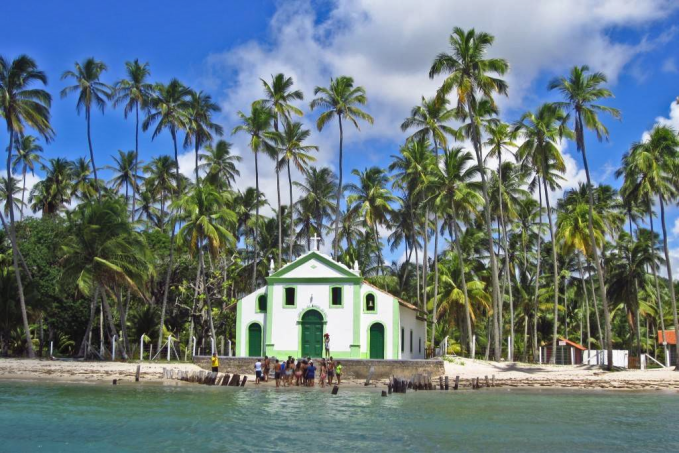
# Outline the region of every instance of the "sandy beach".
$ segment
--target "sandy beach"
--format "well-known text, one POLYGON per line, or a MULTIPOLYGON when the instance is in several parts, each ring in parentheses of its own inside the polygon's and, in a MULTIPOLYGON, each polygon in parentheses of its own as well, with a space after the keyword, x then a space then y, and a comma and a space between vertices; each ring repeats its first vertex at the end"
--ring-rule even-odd
MULTIPOLYGON (((629 370, 608 372, 594 366, 561 366, 518 363, 500 363, 458 358, 445 362, 445 371, 452 385, 456 376, 460 377, 461 388, 469 387, 472 379, 480 378, 482 384, 485 380, 485 375, 494 380, 496 387, 529 387, 615 389, 642 390, 679 390, 679 373, 671 369, 629 370)), ((40 380, 74 382, 110 382, 114 379, 133 382, 138 362, 87 362, 75 360, 52 360, 0 359, 0 380, 40 380)), ((193 372, 202 370, 197 365, 186 363, 142 362, 140 370, 140 381, 162 383, 167 381, 163 379, 163 368, 193 372)), ((363 386, 364 382, 359 380, 342 381, 344 386, 363 386)), ((387 381, 373 381, 372 385, 385 385, 387 381)), ((249 383, 254 383, 254 376, 248 376, 249 383)), ((434 383, 438 383, 438 376, 432 376, 434 383)), ((273 386, 275 382, 271 381, 264 386, 273 386)))

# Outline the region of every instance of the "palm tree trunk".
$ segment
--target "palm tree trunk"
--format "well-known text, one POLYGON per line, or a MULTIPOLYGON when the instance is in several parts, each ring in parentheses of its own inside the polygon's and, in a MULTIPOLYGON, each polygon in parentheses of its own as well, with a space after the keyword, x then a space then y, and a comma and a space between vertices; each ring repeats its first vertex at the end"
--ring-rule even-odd
POLYGON ((90 155, 91 164, 93 171, 95 185, 97 192, 98 200, 101 201, 101 195, 98 180, 97 168, 96 168, 93 149, 91 138, 91 115, 90 108, 88 105, 86 108, 87 136, 90 155))
MULTIPOLYGON (((26 263, 22 253, 21 253, 20 249, 17 248, 19 260, 26 275, 29 281, 32 281, 32 275, 26 263)), ((7 225, 3 215, 0 210, 0 222, 8 237, 10 237, 9 226, 7 225)))
MULTIPOLYGON (((501 357, 501 348, 499 336, 499 328, 497 316, 497 309, 499 306, 499 290, 498 267, 493 244, 493 237, 488 189, 488 183, 486 178, 485 171, 481 149, 481 141, 477 134, 476 128, 472 126, 472 140, 476 155, 478 165, 481 170, 482 193, 483 195, 486 233, 489 244, 489 251, 491 268, 492 298, 494 310, 494 340, 495 344, 494 357, 494 361, 500 361, 501 357)), ((471 96, 467 101, 467 108, 470 124, 476 125, 475 117, 476 115, 471 103, 471 96)))
MULTIPOLYGON (((376 223, 373 227, 373 233, 376 244, 378 257, 378 268, 380 275, 384 278, 383 260, 381 250, 381 246, 379 234, 377 228, 376 223)), ((383 283, 383 289, 387 290, 386 289, 386 284, 383 279, 382 285, 383 283)))
POLYGON ((533 301, 534 312, 533 323, 533 357, 534 362, 538 362, 538 354, 539 354, 537 338, 537 325, 539 314, 538 296, 539 294, 539 283, 541 263, 541 229, 543 221, 542 220, 542 190, 540 182, 541 177, 537 176, 537 183, 539 199, 539 224, 536 249, 537 251, 537 258, 535 278, 535 287, 533 301))
POLYGON ((585 169, 588 191, 588 227, 594 263, 596 267, 599 284, 599 290, 602 303, 605 327, 606 345, 608 352, 608 369, 612 370, 613 355, 612 344, 611 325, 609 309, 607 301, 603 266, 599 258, 599 253, 595 237, 593 226, 593 205, 594 207, 593 192, 594 188, 591 181, 584 140, 584 131, 581 113, 578 109, 576 117, 576 133, 578 140, 579 148, 582 153, 584 169, 585 169))
MULTIPOLYGON (((19 251, 15 232, 14 207, 11 202, 9 211, 10 221, 9 236, 12 247, 13 266, 18 289, 22 319, 27 346, 27 353, 29 358, 35 358, 35 354, 32 343, 30 328, 28 322, 24 291, 19 265, 19 251)), ((12 148, 14 140, 14 131, 10 119, 6 118, 10 132, 10 143, 7 149, 7 166, 6 171, 8 184, 12 182, 11 165, 12 148)), ((9 194, 10 201, 12 191, 10 187, 9 194)))
POLYGON ((460 235, 459 226, 457 222, 457 216, 455 204, 451 202, 453 220, 452 221, 455 234, 454 242, 461 269, 461 282, 464 296, 465 322, 468 336, 467 340, 468 340, 469 353, 471 354, 472 348, 473 334, 470 316, 470 306, 466 281, 465 262, 460 242, 460 235))
POLYGON ((419 257, 416 233, 415 233, 417 229, 415 220, 414 212, 411 201, 409 210, 413 229, 413 247, 415 252, 415 256, 416 278, 416 286, 417 302, 417 306, 421 308, 420 302, 421 302, 420 296, 421 296, 420 288, 419 263, 419 257))
POLYGON ((339 142, 339 161, 338 182, 338 186, 336 200, 335 232, 334 243, 334 259, 338 260, 339 238, 339 226, 341 209, 340 208, 340 200, 342 191, 343 173, 343 132, 342 119, 341 115, 338 115, 339 129, 340 133, 339 142))
MULTIPOLYGON (((558 314, 559 282, 558 267, 556 247, 554 239, 554 231, 551 213, 551 210, 546 179, 542 178, 545 197, 550 234, 550 239, 552 243, 552 253, 554 282, 554 313, 553 311, 554 320, 552 344, 552 353, 550 359, 550 363, 555 364, 558 331, 558 314)), ((547 174, 547 169, 542 170, 547 174)))
POLYGON ((85 333, 81 342, 78 354, 79 357, 87 357, 88 347, 89 336, 93 326, 96 312, 96 308, 97 300, 99 293, 99 285, 95 289, 90 308, 90 314, 88 322, 85 333))
POLYGON ((102 303, 107 322, 109 341, 111 341, 116 334, 115 324, 113 320, 111 308, 108 302, 108 298, 107 297, 105 288, 101 288, 102 303))
POLYGON ((255 210, 256 210, 254 222, 254 230, 253 253, 252 283, 252 291, 256 290, 257 265, 258 241, 259 213, 260 190, 259 189, 258 166, 258 153, 256 149, 254 153, 255 157, 255 167, 256 185, 256 189, 255 210))
POLYGON ((503 209, 502 174, 502 166, 501 149, 498 155, 498 182, 500 216, 501 232, 503 239, 503 245, 505 252, 505 270, 506 274, 509 298, 510 318, 510 327, 511 351, 508 351, 508 355, 513 361, 515 348, 514 345, 515 340, 514 323, 514 312, 512 288, 512 278, 510 278, 511 269, 509 259, 509 251, 507 237, 507 232, 503 209))
POLYGON ((202 274, 203 284, 203 289, 206 303, 207 307, 208 317, 211 333, 212 338, 215 342, 215 349, 216 345, 217 338, 214 326, 211 302, 207 283, 207 279, 205 270, 204 253, 201 240, 201 244, 199 244, 199 252, 200 266, 203 270, 202 274))
POLYGON ((188 344, 187 355, 193 351, 192 347, 193 343, 194 319, 194 315, 196 307, 201 279, 202 266, 199 260, 197 271, 194 290, 194 294, 191 312, 190 313, 190 319, 189 340, 188 344))
POLYGON ((24 166, 22 174, 23 180, 22 193, 20 211, 20 220, 23 221, 24 216, 23 212, 24 212, 25 199, 26 185, 26 176, 27 170, 25 166, 24 166))
POLYGON ((637 357, 640 358, 641 354, 641 340, 640 335, 639 304, 638 292, 639 292, 637 280, 635 278, 635 312, 634 314, 636 322, 636 326, 635 333, 637 345, 637 357))
POLYGON ((127 315, 129 306, 130 296, 130 291, 128 288, 127 295, 127 301, 125 305, 123 303, 122 288, 116 293, 116 297, 118 304, 118 308, 120 316, 120 325, 121 329, 120 331, 123 348, 122 346, 121 350, 121 356, 123 360, 127 360, 127 356, 129 349, 129 341, 127 329, 127 315))
POLYGON ((603 336, 603 332, 601 328, 600 317, 597 302, 597 298, 595 294, 594 281, 592 277, 591 271, 588 270, 588 278, 590 282, 591 295, 593 300, 593 306, 595 313, 595 317, 597 324, 599 344, 602 349, 605 349, 605 339, 603 336))
POLYGON ((292 182, 291 175, 290 162, 288 162, 287 169, 288 180, 289 186, 289 197, 290 203, 289 207, 290 215, 289 238, 289 258, 291 262, 293 259, 293 249, 294 227, 294 218, 293 199, 292 182))
MULTIPOLYGON (((435 333, 437 322, 438 284, 439 286, 438 252, 439 232, 439 221, 438 210, 434 203, 434 218, 435 228, 434 251, 434 292, 433 299, 432 322, 431 344, 433 349, 435 346, 435 333)), ((439 169, 439 158, 438 145, 435 136, 433 139, 435 154, 436 168, 439 169)))
POLYGON ((138 104, 135 104, 135 113, 136 117, 135 130, 135 158, 133 176, 133 188, 132 211, 131 220, 134 221, 134 215, 136 208, 136 179, 138 172, 138 158, 139 152, 138 148, 139 142, 139 109, 138 104))
MULTIPOLYGON (((665 331, 664 314, 658 276, 655 261, 651 265, 652 273, 654 278, 658 307, 659 316, 661 327, 661 337, 665 355, 667 355, 668 347, 665 337, 665 331)), ((654 225, 651 205, 649 199, 648 208, 648 212, 651 236, 652 240, 651 247, 652 254, 655 258, 655 242, 654 225)))
MULTIPOLYGON (((669 253, 668 242, 666 228, 664 202, 662 196, 659 196, 659 200, 661 216, 661 224, 663 235, 663 244, 666 263, 668 286, 670 291, 672 312, 676 338, 679 338, 679 323, 677 313, 676 299, 672 273, 672 268, 669 253)), ((675 371, 679 371, 679 354, 677 354, 677 363, 675 363, 675 371)))
POLYGON ((423 225, 423 260, 422 283, 423 303, 423 307, 427 316, 429 313, 428 309, 427 288, 428 266, 428 224, 429 208, 428 205, 425 209, 425 215, 423 225))
MULTIPOLYGON (((163 329, 168 298, 173 267, 175 236, 175 225, 170 221, 171 230, 170 241, 170 249, 168 266, 165 278, 163 297, 161 308, 161 312, 159 328, 158 344, 157 345, 159 351, 163 343, 163 329)), ((177 187, 177 193, 179 190, 179 168, 177 144, 176 133, 175 128, 170 129, 173 141, 175 158, 175 175, 177 187)), ((162 216, 162 207, 161 209, 161 218, 162 216)))
POLYGON ((581 258, 580 254, 576 252, 578 265, 578 269, 580 274, 582 286, 583 293, 585 301, 586 316, 587 338, 587 350, 591 349, 591 340, 590 321, 589 304, 586 284, 585 283, 585 275, 583 270, 581 258))
MULTIPOLYGON (((276 148, 276 159, 275 163, 276 173, 277 195, 277 209, 278 243, 278 251, 277 268, 280 269, 281 265, 282 252, 283 248, 282 241, 282 223, 281 200, 280 178, 279 159, 279 155, 278 148, 276 148)), ((278 122, 278 113, 276 113, 274 119, 274 129, 277 135, 279 131, 278 122)), ((292 215, 292 195, 290 197, 290 203, 291 217, 292 215)), ((290 181, 290 173, 289 162, 288 165, 288 175, 290 181)), ((290 192, 292 193, 292 189, 290 186, 290 192)), ((290 253, 290 257, 292 257, 292 253, 290 253)), ((290 258, 291 262, 292 258, 290 258)))

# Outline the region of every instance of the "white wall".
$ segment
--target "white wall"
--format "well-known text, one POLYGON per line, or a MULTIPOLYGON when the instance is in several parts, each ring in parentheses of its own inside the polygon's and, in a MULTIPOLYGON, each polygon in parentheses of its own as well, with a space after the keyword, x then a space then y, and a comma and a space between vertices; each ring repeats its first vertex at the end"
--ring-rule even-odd
POLYGON ((361 323, 360 334, 361 354, 369 357, 368 331, 371 325, 375 322, 380 322, 384 325, 385 333, 384 337, 386 350, 384 359, 391 359, 397 357, 397 350, 395 351, 393 347, 393 328, 394 306, 394 297, 375 288, 365 284, 361 284, 360 296, 360 309, 361 323), (376 313, 365 313, 365 295, 372 292, 376 298, 376 313))
MULTIPOLYGON (((266 327, 266 313, 256 313, 256 305, 259 295, 266 294, 266 287, 263 287, 244 297, 239 303, 239 309, 242 311, 241 316, 241 323, 240 327, 241 333, 241 341, 236 346, 236 356, 247 356, 248 352, 246 348, 248 330, 248 326, 254 321, 259 322, 262 328, 262 334, 263 342, 265 341, 266 327)), ((262 352, 264 353, 265 349, 264 344, 262 346, 262 352)))
POLYGON ((399 305, 400 313, 400 326, 404 333, 403 338, 405 344, 401 348, 401 332, 399 332, 399 345, 403 352, 399 352, 401 359, 420 359, 425 357, 426 335, 425 322, 417 319, 415 311, 406 307, 399 305), (412 332, 412 351, 411 353, 410 332, 412 332))

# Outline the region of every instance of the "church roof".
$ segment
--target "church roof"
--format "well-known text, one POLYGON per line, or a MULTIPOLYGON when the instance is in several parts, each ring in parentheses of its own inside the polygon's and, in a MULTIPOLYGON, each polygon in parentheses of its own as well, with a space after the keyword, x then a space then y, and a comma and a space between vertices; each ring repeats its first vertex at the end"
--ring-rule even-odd
POLYGON ((334 260, 329 256, 320 252, 312 250, 301 256, 294 261, 287 264, 274 273, 267 277, 267 281, 275 281, 275 279, 289 277, 289 273, 306 263, 312 260, 315 260, 333 270, 337 273, 337 278, 341 278, 360 279, 360 275, 357 271, 353 271, 343 264, 334 260))

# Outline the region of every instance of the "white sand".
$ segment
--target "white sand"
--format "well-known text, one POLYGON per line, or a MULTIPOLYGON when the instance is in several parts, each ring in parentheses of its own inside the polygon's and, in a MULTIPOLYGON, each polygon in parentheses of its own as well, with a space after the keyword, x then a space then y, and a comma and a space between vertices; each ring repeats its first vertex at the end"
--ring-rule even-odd
POLYGON ((494 362, 457 358, 450 362, 445 362, 445 369, 446 375, 451 377, 460 376, 461 381, 467 386, 470 379, 480 378, 482 384, 487 375, 490 379, 494 374, 496 384, 502 386, 600 388, 639 389, 679 389, 679 373, 672 368, 664 369, 638 370, 629 370, 609 372, 594 366, 571 366, 543 365, 520 363, 494 362))

